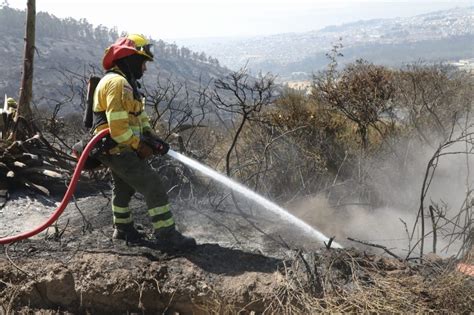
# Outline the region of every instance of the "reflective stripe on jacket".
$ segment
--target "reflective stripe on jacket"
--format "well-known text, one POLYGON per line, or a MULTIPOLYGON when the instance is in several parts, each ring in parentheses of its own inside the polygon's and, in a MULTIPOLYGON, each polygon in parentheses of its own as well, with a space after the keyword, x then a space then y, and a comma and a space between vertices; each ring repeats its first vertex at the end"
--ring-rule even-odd
POLYGON ((133 92, 132 88, 125 77, 115 72, 108 72, 100 81, 95 91, 93 109, 94 112, 105 112, 108 123, 100 125, 96 128, 95 133, 106 128, 110 128, 110 134, 112 139, 118 144, 117 148, 112 149, 110 153, 117 153, 124 150, 137 149, 141 135, 145 130, 150 128, 149 118, 144 109, 144 104, 133 97, 133 92))

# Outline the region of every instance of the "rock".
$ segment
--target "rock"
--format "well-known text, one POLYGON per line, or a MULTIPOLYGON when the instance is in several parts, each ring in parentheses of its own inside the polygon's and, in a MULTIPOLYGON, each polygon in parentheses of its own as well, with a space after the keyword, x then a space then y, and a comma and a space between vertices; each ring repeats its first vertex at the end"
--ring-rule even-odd
POLYGON ((66 306, 70 305, 77 300, 77 296, 75 288, 75 283, 73 275, 71 271, 63 267, 58 267, 61 268, 50 272, 44 277, 40 280, 38 286, 42 292, 43 297, 47 299, 49 302, 60 305, 66 306))

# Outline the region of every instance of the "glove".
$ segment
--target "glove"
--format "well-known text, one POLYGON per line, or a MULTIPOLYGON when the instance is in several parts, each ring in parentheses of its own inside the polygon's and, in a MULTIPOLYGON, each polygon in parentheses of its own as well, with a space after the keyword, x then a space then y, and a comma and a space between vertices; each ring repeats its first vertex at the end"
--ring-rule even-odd
POLYGON ((144 134, 142 138, 140 143, 143 142, 150 146, 153 150, 153 153, 156 154, 163 155, 167 154, 170 148, 170 145, 163 140, 159 138, 156 134, 149 132, 144 134))
POLYGON ((155 137, 154 140, 154 150, 156 154, 162 155, 166 155, 168 152, 170 148, 170 145, 166 142, 157 137, 155 137))
POLYGON ((153 155, 154 153, 154 151, 152 147, 143 141, 140 141, 137 150, 137 155, 142 159, 146 159, 153 155))

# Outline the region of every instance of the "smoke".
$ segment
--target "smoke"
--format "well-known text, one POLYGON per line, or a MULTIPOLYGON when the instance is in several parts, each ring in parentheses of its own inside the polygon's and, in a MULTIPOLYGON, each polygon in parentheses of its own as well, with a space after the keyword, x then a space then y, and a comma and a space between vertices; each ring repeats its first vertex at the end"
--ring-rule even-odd
POLYGON ((295 202, 289 209, 297 216, 301 218, 311 225, 316 226, 324 233, 330 236, 334 236, 341 242, 343 246, 355 246, 346 240, 349 237, 368 242, 375 243, 386 246, 390 248, 397 248, 401 251, 408 246, 408 237, 401 219, 409 224, 414 223, 415 215, 392 208, 381 208, 373 210, 368 209, 358 206, 349 206, 337 208, 331 206, 325 196, 319 195, 295 202))
MULTIPOLYGON (((381 201, 381 205, 374 208, 363 204, 361 199, 354 198, 357 187, 349 185, 338 186, 332 193, 338 196, 318 195, 299 200, 287 206, 291 212, 313 226, 318 227, 325 235, 334 236, 344 246, 363 246, 357 243, 347 241, 348 237, 371 243, 385 246, 402 257, 421 235, 418 224, 415 230, 414 240, 410 245, 408 232, 412 233, 420 206, 421 191, 428 163, 436 150, 411 139, 408 143, 400 144, 400 150, 389 158, 367 161, 366 165, 370 180, 368 184, 381 201), (406 156, 405 161, 400 161, 400 156, 406 156)), ((440 155, 432 181, 427 181, 430 186, 424 201, 426 212, 430 205, 443 211, 446 218, 453 218, 462 210, 473 184, 471 173, 474 169, 473 159, 465 153, 467 144, 460 141, 442 151, 450 154, 440 155)), ((437 254, 448 256, 456 254, 461 246, 459 241, 448 246, 452 239, 445 236, 455 231, 452 224, 442 231, 438 231, 437 254)), ((425 252, 432 251, 432 234, 425 237, 425 252)), ((426 232, 432 231, 431 219, 426 215, 426 232)), ((467 200, 470 207, 471 201, 467 200)), ((441 218, 439 223, 444 222, 441 218)))

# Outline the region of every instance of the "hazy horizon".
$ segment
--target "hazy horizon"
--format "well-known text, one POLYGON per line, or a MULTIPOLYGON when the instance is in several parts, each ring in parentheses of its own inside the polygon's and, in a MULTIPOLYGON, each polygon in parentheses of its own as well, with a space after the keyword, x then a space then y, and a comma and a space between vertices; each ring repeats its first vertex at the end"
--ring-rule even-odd
MULTIPOLYGON (((139 0, 131 2, 122 0, 82 1, 72 0, 67 2, 56 0, 37 0, 37 12, 47 12, 61 18, 71 17, 78 20, 84 18, 90 23, 96 26, 101 24, 109 28, 117 27, 119 31, 143 33, 156 39, 163 39, 169 41, 180 41, 213 38, 250 37, 318 30, 331 25, 337 25, 364 20, 406 17, 459 7, 466 7, 474 5, 474 1, 434 1, 420 0, 412 1, 338 0, 334 1, 284 0, 239 0, 210 0, 200 1, 178 0, 139 0)), ((11 0, 7 2, 11 8, 26 9, 26 0, 11 0)))

